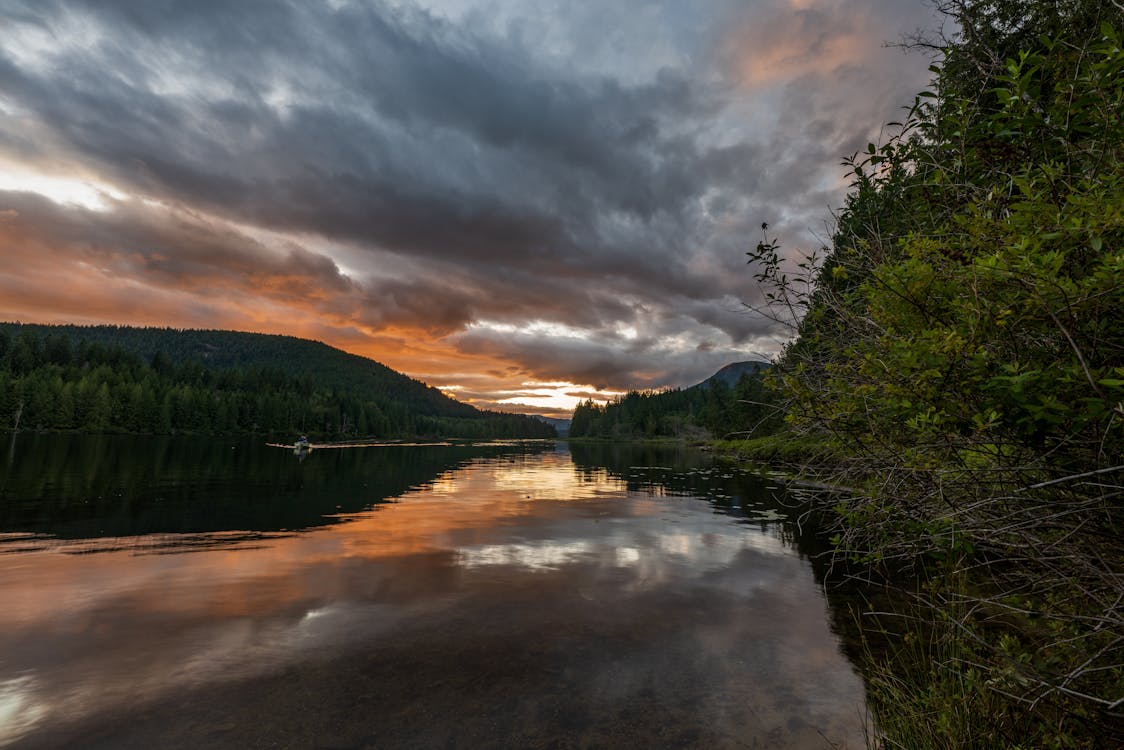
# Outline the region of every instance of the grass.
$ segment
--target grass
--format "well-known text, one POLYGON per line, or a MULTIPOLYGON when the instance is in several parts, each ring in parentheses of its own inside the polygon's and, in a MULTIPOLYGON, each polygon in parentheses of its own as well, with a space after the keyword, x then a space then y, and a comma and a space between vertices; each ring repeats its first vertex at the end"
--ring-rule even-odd
POLYGON ((865 589, 878 600, 860 605, 853 599, 847 603, 854 625, 846 626, 858 648, 850 650, 863 676, 873 723, 868 729, 868 746, 874 750, 981 750, 1082 749, 1120 747, 1121 736, 1086 706, 1057 695, 1037 701, 1028 700, 1020 649, 1006 654, 994 647, 1015 636, 1015 631, 1005 628, 981 628, 979 606, 954 603, 972 592, 971 582, 962 574, 936 574, 917 588, 926 596, 917 597, 900 588, 865 589), (942 602, 935 606, 923 602, 933 596, 942 602))
POLYGON ((830 465, 837 459, 836 453, 821 437, 797 436, 784 432, 755 438, 736 440, 716 440, 707 442, 714 450, 735 460, 763 464, 778 464, 803 466, 814 465, 830 465))

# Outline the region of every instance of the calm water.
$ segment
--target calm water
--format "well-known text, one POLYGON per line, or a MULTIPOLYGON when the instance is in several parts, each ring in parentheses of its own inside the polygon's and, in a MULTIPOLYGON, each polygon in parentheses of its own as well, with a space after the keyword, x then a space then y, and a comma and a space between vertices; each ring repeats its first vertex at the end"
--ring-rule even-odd
POLYGON ((0 744, 16 747, 286 747, 309 748, 549 747, 862 748, 863 688, 829 624, 830 612, 808 557, 813 548, 771 485, 684 449, 567 446, 556 443, 392 446, 315 451, 304 459, 258 442, 26 435, 4 437, 0 459, 0 744))

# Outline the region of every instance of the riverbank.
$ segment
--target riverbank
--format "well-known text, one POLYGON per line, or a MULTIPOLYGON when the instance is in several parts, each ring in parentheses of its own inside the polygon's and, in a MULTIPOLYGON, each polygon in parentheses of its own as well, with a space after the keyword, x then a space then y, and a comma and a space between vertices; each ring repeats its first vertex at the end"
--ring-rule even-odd
MULTIPOLYGON (((833 550, 825 563, 827 591, 837 612, 837 625, 848 641, 849 654, 863 673, 874 722, 872 742, 876 748, 968 748, 1055 747, 1097 748, 1124 744, 1124 712, 1091 696, 1123 695, 1124 674, 1119 657, 1124 636, 1111 615, 1114 610, 1081 595, 1083 578, 1094 592, 1095 574, 1059 557, 1057 576, 1048 580, 1028 577, 1021 559, 1050 557, 1040 539, 1027 540, 1022 550, 978 543, 989 535, 983 527, 966 529, 973 516, 945 511, 925 490, 943 475, 916 470, 895 476, 899 489, 888 493, 882 473, 824 439, 791 438, 783 433, 749 440, 712 442, 713 449, 729 461, 786 476, 795 487, 804 487, 833 550)), ((1012 531, 992 519, 1002 507, 1010 522, 1035 524, 1074 501, 1050 484, 1023 489, 1017 506, 1000 484, 976 488, 977 502, 988 511, 977 519, 997 539, 1012 531)), ((1111 570, 1119 553, 1107 549, 1097 554, 1111 570)), ((965 488, 944 477, 948 501, 965 488)), ((1055 546, 1066 540, 1055 534, 1055 546)))

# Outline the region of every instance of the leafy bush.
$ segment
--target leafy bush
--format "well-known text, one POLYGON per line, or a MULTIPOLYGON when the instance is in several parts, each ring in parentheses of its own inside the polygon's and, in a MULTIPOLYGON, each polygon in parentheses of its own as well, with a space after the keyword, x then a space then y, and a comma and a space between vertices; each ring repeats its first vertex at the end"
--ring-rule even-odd
MULTIPOLYGON (((1121 48, 1122 11, 1103 3, 989 2, 966 0, 941 4, 956 20, 962 35, 944 49, 930 90, 917 97, 898 136, 848 160, 854 182, 827 255, 805 287, 787 278, 774 241, 766 237, 750 257, 785 309, 806 310, 797 338, 774 373, 774 387, 786 395, 791 433, 822 436, 849 460, 836 461, 831 482, 859 488, 853 499, 838 504, 840 552, 881 572, 915 572, 928 582, 915 602, 955 634, 957 660, 943 666, 973 678, 1004 710, 1031 707, 1034 719, 1018 724, 1025 736, 996 741, 1027 746, 1091 746, 1124 739, 1124 544, 1124 264, 1124 52, 1121 48)), ((976 746, 950 724, 948 746, 976 746)))

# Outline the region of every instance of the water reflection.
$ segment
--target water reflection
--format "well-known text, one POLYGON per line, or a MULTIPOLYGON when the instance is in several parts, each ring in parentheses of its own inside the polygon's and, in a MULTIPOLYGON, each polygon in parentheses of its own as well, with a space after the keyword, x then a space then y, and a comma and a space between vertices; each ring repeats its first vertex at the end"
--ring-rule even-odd
MULTIPOLYGON (((765 509, 783 515, 768 484, 709 465, 705 456, 608 455, 542 445, 472 448, 431 446, 419 457, 345 458, 351 479, 314 469, 326 452, 314 452, 303 464, 278 464, 264 449, 233 463, 260 468, 247 476, 246 494, 281 487, 280 503, 330 509, 330 517, 280 533, 276 514, 263 507, 257 522, 242 503, 243 529, 44 540, 26 511, 13 514, 19 534, 31 529, 43 546, 0 556, 0 738, 26 747, 207 746, 572 746, 825 747, 822 736, 859 747, 862 687, 828 627, 827 609, 792 524, 761 519, 765 509), (406 475, 378 480, 401 489, 367 510, 345 512, 348 494, 396 459, 406 475), (291 465, 310 472, 287 499, 291 465), (153 554, 176 549, 200 554, 153 554)), ((227 498, 240 497, 234 468, 215 467, 223 481, 202 482, 184 462, 164 464, 202 496, 211 487, 227 498)), ((94 474, 75 484, 128 494, 144 488, 94 474)), ((78 504, 83 529, 108 523, 78 504)), ((9 476, 4 481, 5 498, 30 480, 9 476)), ((56 510, 51 522, 71 531, 79 527, 56 510)), ((50 502, 65 508, 64 492, 54 488, 50 502)), ((145 527, 170 525, 141 513, 145 527)), ((19 495, 15 505, 31 509, 34 498, 19 495)), ((203 511, 178 508, 194 519, 203 511)))
POLYGON ((553 444, 533 441, 519 443, 398 445, 348 450, 319 450, 302 462, 288 450, 265 448, 259 441, 241 439, 29 434, 11 435, 8 469, 0 473, 0 530, 67 538, 99 538, 161 533, 177 534, 222 531, 276 531, 308 528, 338 522, 337 516, 367 510, 410 489, 425 486, 464 463, 485 456, 520 455, 553 449, 553 444))

